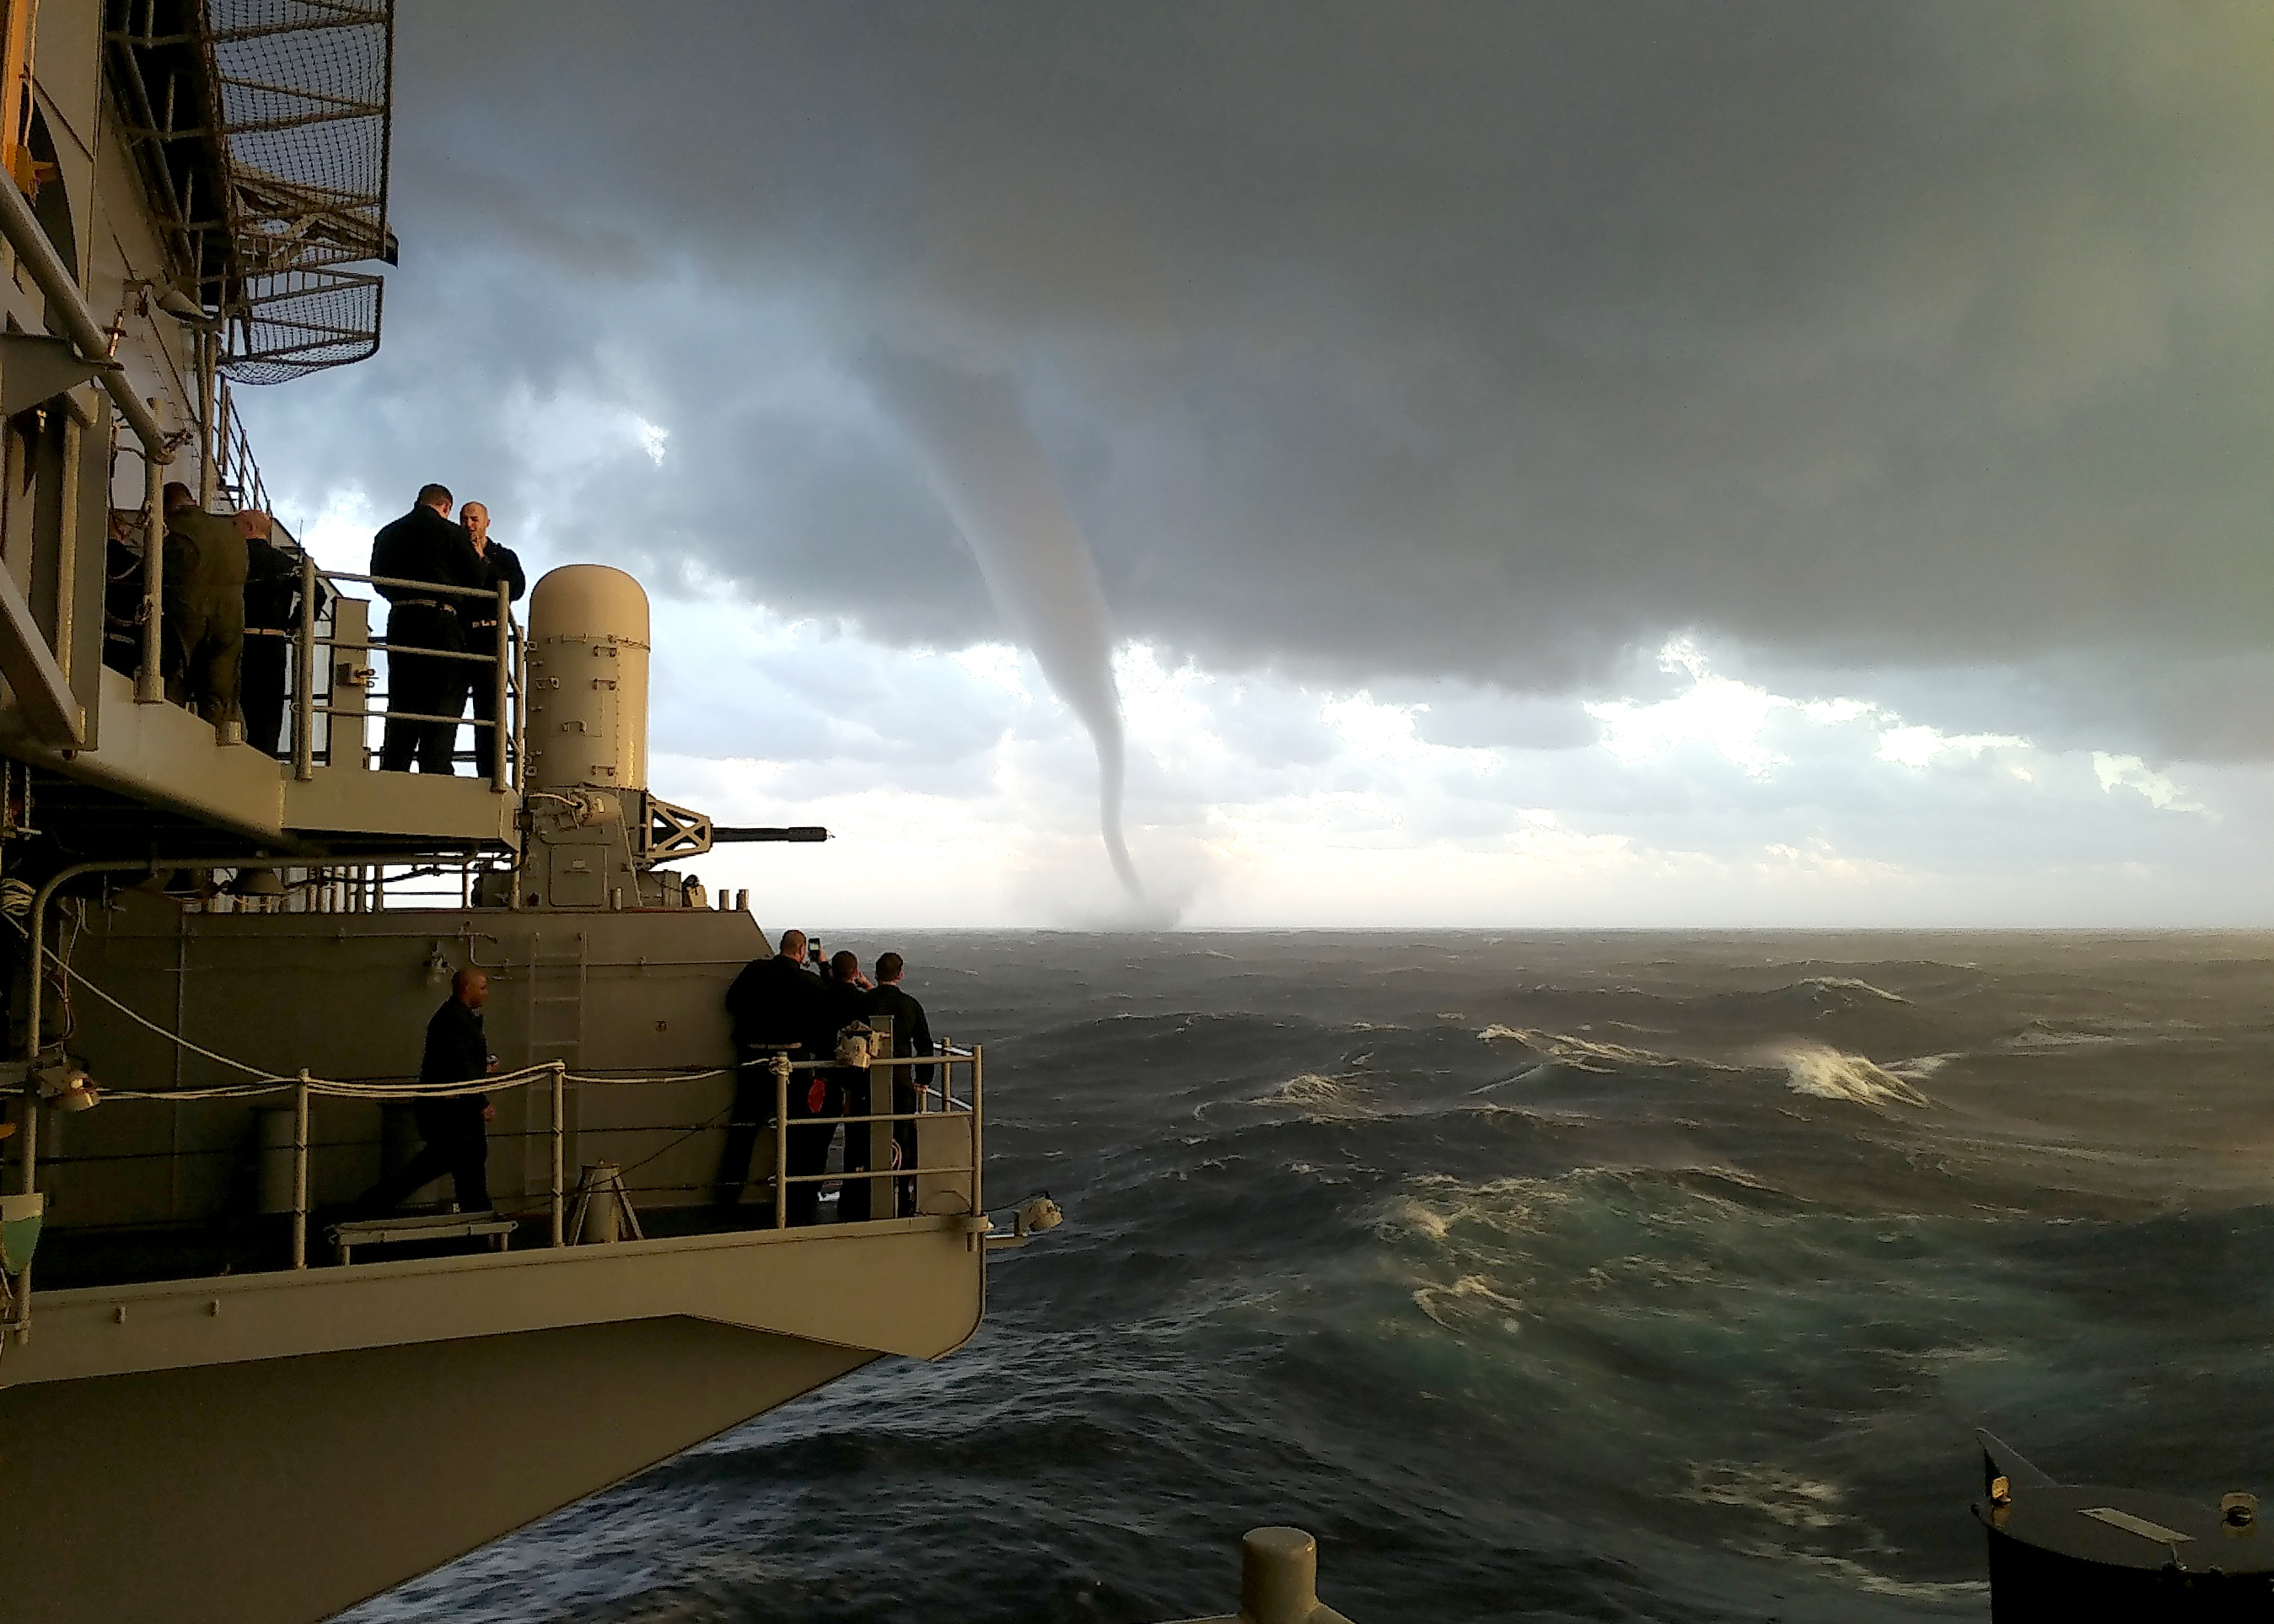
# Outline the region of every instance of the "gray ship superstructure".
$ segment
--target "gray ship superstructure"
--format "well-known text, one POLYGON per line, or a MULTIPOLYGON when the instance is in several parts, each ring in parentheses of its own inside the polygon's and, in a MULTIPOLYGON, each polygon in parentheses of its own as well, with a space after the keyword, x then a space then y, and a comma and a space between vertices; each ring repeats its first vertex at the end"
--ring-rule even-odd
MULTIPOLYGON (((285 1624, 321 1617, 887 1353, 936 1358, 969 1337, 983 1312, 990 1236, 981 1187, 982 1056, 951 1051, 915 1114, 914 1215, 781 1228, 782 1147, 766 1130, 739 1204, 713 1200, 736 1085, 723 992, 742 964, 772 950, 745 900, 712 897, 670 867, 726 838, 812 839, 819 830, 722 831, 646 786, 647 603, 636 581, 598 565, 556 569, 468 660, 495 692, 506 745, 493 778, 374 771, 385 647, 372 621, 373 582, 305 559, 281 758, 164 698, 159 488, 178 479, 215 512, 267 507, 230 391, 361 358, 378 344, 385 223, 392 6, 347 0, 7 0, 0 7, 0 219, 6 479, 0 515, 0 936, 11 954, 0 1236, 0 1488, 9 1534, 0 1617, 55 1624, 128 1619, 285 1624), (489 973, 493 1218, 448 1211, 444 1180, 397 1222, 346 1220, 354 1196, 408 1154, 420 1029, 463 966, 489 973)), ((889 1169, 894 1123, 882 1111, 847 1125, 889 1169)), ((889 1043, 845 1051, 891 1100, 889 1043)), ((767 1065, 778 1102, 815 1061, 767 1065)))

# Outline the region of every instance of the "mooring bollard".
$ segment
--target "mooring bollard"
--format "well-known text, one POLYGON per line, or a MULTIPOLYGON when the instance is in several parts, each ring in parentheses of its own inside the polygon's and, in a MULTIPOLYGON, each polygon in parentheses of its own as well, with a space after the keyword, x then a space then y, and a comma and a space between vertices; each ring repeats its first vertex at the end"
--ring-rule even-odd
POLYGON ((1282 1525, 1251 1530, 1243 1537, 1240 1608, 1239 1613, 1185 1620, 1182 1624, 1353 1624, 1346 1616, 1319 1600, 1316 1594, 1317 1543, 1306 1530, 1282 1525))
POLYGON ((1244 1537, 1242 1556, 1241 1617, 1254 1624, 1307 1624, 1319 1604, 1316 1590, 1317 1549, 1314 1538, 1304 1530, 1290 1527, 1265 1527, 1251 1530, 1244 1537))

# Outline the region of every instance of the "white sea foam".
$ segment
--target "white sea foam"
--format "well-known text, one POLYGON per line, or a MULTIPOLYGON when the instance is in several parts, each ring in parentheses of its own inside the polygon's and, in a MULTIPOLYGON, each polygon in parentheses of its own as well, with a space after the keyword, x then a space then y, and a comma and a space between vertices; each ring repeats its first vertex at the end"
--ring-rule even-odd
POLYGON ((1677 1059, 1630 1047, 1527 1028, 1514 1029, 1495 1025, 1479 1034, 1482 1041, 1513 1041, 1572 1069, 1605 1074, 1619 1069, 1638 1067, 1659 1068, 1687 1064, 1677 1059))
POLYGON ((1333 1117, 1370 1117, 1379 1114, 1365 1102, 1362 1091, 1348 1079, 1306 1072, 1289 1079, 1246 1103, 1256 1105, 1297 1109, 1314 1120, 1333 1117))
POLYGON ((1682 1500, 1752 1511, 1792 1529, 1826 1530, 1849 1520, 1838 1508, 1846 1493, 1838 1485, 1772 1465, 1723 1462, 1690 1464, 1691 1486, 1677 1494, 1682 1500))
POLYGON ((1907 1581, 1883 1574, 1851 1558, 1827 1553, 1796 1551, 1772 1543, 1737 1548, 1767 1560, 1792 1562, 1818 1570, 1827 1576, 1876 1596, 1946 1605, 1964 1602, 1978 1602, 1989 1593, 1986 1581, 1907 1581))
POLYGON ((1819 976, 1803 978, 1796 984, 1827 991, 1851 992, 1899 1004, 1907 1004, 1909 1001, 1900 996, 1879 988, 1863 980, 1847 977, 1819 976))
POLYGON ((2170 1029, 2199 1030, 2195 1022, 2158 1023, 2121 1017, 2073 1017, 2056 1023, 2037 1021, 2000 1041, 1998 1047, 2007 1051, 2025 1053, 2098 1048, 2153 1041, 2166 1034, 2170 1029))
POLYGON ((1522 1304, 1494 1289, 1489 1280, 1480 1274, 1463 1274, 1449 1287, 1432 1284, 1415 1289, 1412 1298, 1423 1313, 1445 1329, 1458 1329, 1447 1319, 1448 1312, 1457 1308, 1468 1307, 1500 1310, 1502 1328, 1511 1333, 1520 1330, 1520 1321, 1514 1317, 1522 1312, 1522 1304))
POLYGON ((1783 1067, 1794 1093, 1874 1106, 1893 1102, 1924 1107, 1931 1102, 1908 1082, 1862 1056, 1849 1055, 1822 1044, 1796 1042, 1771 1050, 1768 1057, 1783 1067))

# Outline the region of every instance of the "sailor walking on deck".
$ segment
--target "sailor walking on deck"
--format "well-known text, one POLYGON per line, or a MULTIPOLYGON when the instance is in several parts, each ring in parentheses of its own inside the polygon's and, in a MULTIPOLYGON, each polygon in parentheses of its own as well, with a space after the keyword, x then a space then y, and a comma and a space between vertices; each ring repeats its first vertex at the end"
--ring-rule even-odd
MULTIPOLYGON (((422 1149, 392 1177, 384 1178, 356 1203, 358 1211, 374 1214, 392 1210, 415 1191, 447 1171, 451 1175, 457 1207, 462 1214, 489 1212, 492 1204, 486 1186, 486 1124, 496 1114, 485 1094, 476 1093, 419 1099, 414 1105, 414 1120, 424 1143, 422 1149)), ((446 1086, 480 1080, 496 1068, 487 1045, 482 1013, 490 986, 485 971, 469 966, 456 971, 450 995, 428 1022, 418 1080, 422 1086, 446 1086)))
POLYGON ((162 570, 164 591, 162 670, 168 700, 196 710, 204 719, 233 738, 238 709, 245 621, 245 592, 248 557, 245 538, 231 522, 203 511, 185 485, 169 482, 162 491, 166 521, 162 570))
POLYGON ((383 527, 374 538, 371 575, 415 585, 378 585, 376 590, 391 603, 387 628, 389 673, 388 709, 380 759, 382 771, 410 771, 415 758, 422 772, 453 774, 456 722, 399 719, 397 714, 456 718, 464 709, 471 672, 485 670, 462 659, 421 658, 409 650, 427 650, 459 655, 468 652, 463 609, 472 599, 420 591, 421 585, 474 588, 483 584, 483 568, 465 530, 448 521, 454 500, 447 486, 431 483, 421 489, 411 512, 383 527))
MULTIPOLYGON (((481 568, 480 586, 493 591, 503 584, 509 602, 519 601, 527 589, 526 575, 516 553, 489 536, 490 518, 486 504, 470 500, 461 509, 461 522, 481 568)), ((495 604, 468 599, 468 651, 486 655, 494 652, 498 625, 495 604)), ((477 722, 498 720, 494 673, 485 668, 470 665, 471 714, 477 722)), ((501 731, 494 726, 473 728, 476 776, 485 778, 495 778, 501 731)))
MULTIPOLYGON (((722 1207, 737 1205, 751 1172, 751 1161, 762 1127, 774 1125, 775 1086, 772 1058, 785 1051, 794 1060, 814 1057, 809 1045, 821 1019, 822 981, 803 966, 808 941, 802 930, 783 931, 777 955, 752 961, 740 972, 726 995, 738 1063, 735 1101, 725 1143, 716 1199, 722 1207)), ((802 1126, 789 1131, 785 1145, 787 1174, 818 1174, 825 1163, 831 1126, 802 1126)), ((822 1116, 827 1101, 825 1073, 801 1071, 792 1076, 789 1103, 792 1118, 822 1116)), ((819 1194, 817 1183, 794 1184, 782 1199, 789 1224, 812 1223, 819 1194)))

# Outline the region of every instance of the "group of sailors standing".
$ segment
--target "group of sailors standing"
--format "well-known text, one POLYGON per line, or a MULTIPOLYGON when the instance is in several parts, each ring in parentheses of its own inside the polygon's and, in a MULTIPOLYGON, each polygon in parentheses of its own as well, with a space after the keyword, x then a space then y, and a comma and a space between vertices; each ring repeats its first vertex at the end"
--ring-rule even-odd
MULTIPOLYGON (((784 930, 775 956, 750 962, 730 986, 726 997, 739 1064, 734 1122, 727 1139, 717 1192, 720 1205, 731 1207, 741 1199, 760 1132, 773 1118, 777 1099, 772 1056, 787 1053, 793 1061, 832 1060, 846 1027, 890 1019, 894 1056, 903 1058, 930 1056, 935 1051, 922 1005, 900 986, 905 965, 897 951, 877 956, 873 980, 862 974, 857 955, 841 951, 823 964, 802 930, 784 930)), ((869 1069, 847 1066, 794 1072, 787 1101, 783 1170, 791 1181, 781 1196, 788 1226, 816 1222, 824 1169, 839 1119, 865 1117, 882 1105, 872 1100, 869 1069)), ((873 1171, 870 1124, 847 1121, 837 1221, 859 1222, 876 1216, 914 1215, 915 1179, 892 1178, 893 1199, 878 1204, 872 1192, 884 1179, 859 1177, 873 1171)), ((933 1075, 930 1066, 891 1067, 892 1115, 915 1114, 933 1075)), ((915 1124, 898 1120, 891 1124, 893 1166, 916 1166, 915 1124)))
POLYGON ((495 777, 500 743, 495 683, 489 666, 454 656, 494 654, 499 623, 495 592, 503 585, 508 601, 517 601, 526 590, 526 575, 516 554, 490 536, 486 506, 469 500, 453 523, 454 494, 441 484, 427 484, 409 513, 382 528, 374 538, 370 573, 390 605, 386 635, 389 660, 388 713, 380 756, 381 771, 454 773, 456 729, 471 699, 474 727, 475 776, 495 777), (472 589, 492 594, 487 598, 423 591, 422 587, 472 589), (420 657, 423 649, 443 658, 420 657))
MULTIPOLYGON (((417 650, 481 655, 494 651, 497 588, 516 602, 526 592, 526 575, 515 552, 490 536, 486 507, 470 501, 453 523, 454 498, 446 486, 429 484, 409 514, 381 529, 374 540, 371 574, 395 583, 376 588, 389 602, 390 712, 379 763, 384 771, 453 773, 456 727, 471 703, 474 728, 476 773, 493 778, 499 748, 494 684, 486 665, 463 658, 422 658, 417 650), (488 593, 488 598, 424 592, 420 587, 456 587, 488 593), (448 719, 396 720, 396 711, 448 719)), ((274 756, 290 754, 284 720, 291 635, 303 613, 302 554, 281 542, 270 515, 250 508, 225 515, 204 510, 186 484, 163 486, 162 605, 160 665, 167 699, 197 713, 225 735, 240 722, 245 741, 274 756)), ((130 675, 139 667, 139 560, 115 530, 107 601, 107 663, 130 675)), ((320 576, 309 613, 320 613, 329 596, 320 576)))
MULTIPOLYGON (((297 622, 302 575, 299 554, 278 543, 271 515, 251 508, 223 516, 203 509, 186 484, 169 483, 162 492, 165 527, 161 567, 162 598, 159 664, 165 695, 225 733, 240 722, 245 740, 271 755, 281 754, 289 656, 287 637, 297 622)), ((106 664, 132 676, 141 662, 142 562, 129 540, 132 515, 115 515, 106 589, 106 664)))
MULTIPOLYGON (((846 1130, 837 1222, 916 1214, 915 1178, 861 1177, 918 1167, 916 1124, 907 1119, 892 1123, 890 1169, 873 1168, 869 1116, 876 1108, 867 1066, 832 1066, 792 1072, 786 1123, 778 1122, 775 1056, 832 1062, 845 1028, 891 1020, 892 1056, 907 1060, 936 1054, 923 1005, 900 986, 905 961, 896 951, 878 955, 872 981, 850 951, 840 951, 817 970, 808 967, 809 941, 804 931, 787 929, 774 956, 752 961, 740 972, 725 996, 738 1061, 735 1096, 714 1199, 724 1214, 740 1206, 760 1134, 770 1126, 784 1132, 784 1222, 793 1227, 817 1223, 829 1149, 838 1128, 846 1130), (873 1192, 889 1181, 893 1195, 881 1203, 873 1192)), ((365 1217, 388 1213, 418 1189, 448 1172, 461 1212, 488 1212, 486 1125, 497 1114, 486 1094, 461 1092, 420 1099, 413 1111, 423 1147, 408 1163, 363 1195, 353 1209, 365 1217)), ((497 1071, 482 1021, 490 986, 487 973, 471 966, 456 972, 450 993, 428 1021, 419 1075, 421 1084, 438 1090, 461 1087, 497 1071)), ((891 1113, 905 1118, 919 1112, 933 1066, 892 1066, 891 1113)))

